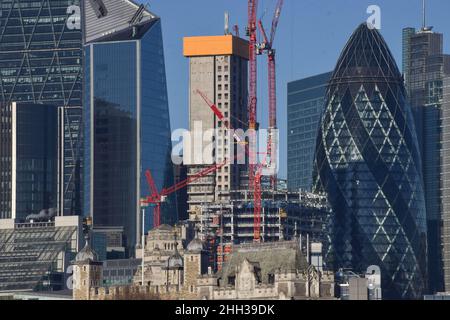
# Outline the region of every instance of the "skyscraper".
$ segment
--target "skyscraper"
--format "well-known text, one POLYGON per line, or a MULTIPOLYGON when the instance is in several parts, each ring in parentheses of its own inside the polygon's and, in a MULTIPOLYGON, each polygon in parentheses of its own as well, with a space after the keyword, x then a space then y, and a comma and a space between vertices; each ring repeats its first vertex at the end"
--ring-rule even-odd
POLYGON ((443 269, 438 274, 437 282, 438 281, 445 286, 437 286, 437 290, 441 289, 441 291, 446 292, 450 291, 450 179, 448 178, 450 170, 450 97, 450 75, 443 78, 443 94, 441 111, 442 121, 442 128, 441 139, 442 149, 440 153, 441 157, 441 168, 442 172, 441 177, 441 215, 439 220, 441 229, 441 231, 438 236, 440 241, 439 246, 441 250, 442 262, 437 265, 443 269))
POLYGON ((312 186, 312 170, 316 145, 317 131, 319 127, 320 117, 324 108, 326 89, 332 73, 329 72, 288 83, 288 100, 287 104, 288 120, 288 189, 294 191, 301 189, 310 191, 312 186))
POLYGON ((330 81, 325 107, 318 135, 314 169, 314 190, 326 192, 333 211, 332 238, 332 262, 335 268, 350 268, 357 272, 364 272, 371 264, 381 267, 383 298, 420 298, 425 287, 426 267, 426 232, 425 209, 419 149, 412 114, 406 103, 406 93, 401 75, 390 51, 378 30, 369 28, 366 24, 361 24, 353 34, 342 52, 330 81))
POLYGON ((2 0, 0 10, 0 103, 6 106, 13 102, 52 104, 60 108, 60 144, 58 171, 58 189, 59 193, 57 206, 61 215, 81 214, 80 201, 80 170, 82 163, 81 155, 82 111, 82 36, 79 22, 80 18, 80 0, 75 0, 2 0))
POLYGON ((36 215, 43 210, 56 209, 57 165, 57 108, 53 105, 14 103, 7 105, 0 106, 0 116, 2 120, 0 124, 0 219, 17 219, 22 222, 30 215, 36 215))
MULTIPOLYGON (((443 34, 433 32, 431 28, 422 27, 418 32, 413 28, 404 28, 404 70, 405 82, 409 95, 410 104, 413 109, 421 152, 427 219, 428 241, 428 254, 429 284, 431 292, 444 291, 443 270, 443 246, 450 246, 450 244, 444 245, 445 236, 442 232, 442 217, 446 206, 442 189, 447 180, 446 167, 442 164, 446 161, 443 155, 443 133, 450 124, 443 117, 443 105, 445 101, 443 91, 444 77, 450 75, 450 55, 443 55, 443 34)), ((446 288, 450 288, 450 282, 446 282, 446 288)))
MULTIPOLYGON (((189 86, 189 122, 191 133, 198 129, 202 134, 215 129, 218 131, 216 138, 204 136, 204 144, 201 152, 207 152, 206 148, 208 144, 214 143, 215 150, 211 150, 211 159, 204 158, 197 162, 198 156, 194 148, 184 151, 185 158, 190 160, 189 167, 188 175, 192 175, 215 162, 213 154, 217 156, 217 164, 221 161, 220 155, 226 154, 236 147, 233 143, 234 139, 226 128, 225 123, 216 117, 196 90, 201 90, 216 105, 232 128, 246 130, 247 116, 248 84, 248 45, 246 40, 230 35, 222 36, 196 37, 188 37, 184 39, 184 56, 189 58, 190 81, 189 86)), ((189 213, 196 213, 195 208, 204 203, 210 203, 216 200, 224 200, 230 197, 229 191, 240 188, 241 180, 241 173, 246 169, 244 165, 231 164, 223 167, 218 171, 207 176, 191 184, 188 188, 189 213)))
MULTIPOLYGON (((84 10, 85 21, 84 29, 86 42, 85 49, 86 60, 85 67, 85 155, 86 159, 85 172, 85 212, 92 216, 94 229, 124 227, 125 246, 131 255, 141 230, 141 216, 140 199, 150 193, 143 171, 150 168, 158 190, 173 185, 174 181, 171 159, 171 135, 161 25, 161 19, 143 7, 127 0, 86 1, 84 10)), ((162 207, 162 223, 175 223, 177 219, 175 196, 168 198, 162 207)), ((147 208, 146 230, 153 224, 151 208, 147 208)))

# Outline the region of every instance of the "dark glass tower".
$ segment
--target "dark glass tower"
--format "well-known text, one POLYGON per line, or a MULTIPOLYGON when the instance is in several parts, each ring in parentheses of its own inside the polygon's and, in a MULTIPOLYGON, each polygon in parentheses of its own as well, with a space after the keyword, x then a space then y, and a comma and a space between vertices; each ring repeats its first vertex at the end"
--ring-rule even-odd
MULTIPOLYGON (((94 229, 124 227, 125 246, 131 256, 141 231, 141 216, 140 199, 150 193, 143 171, 150 168, 158 190, 173 185, 174 181, 173 168, 171 160, 171 135, 161 25, 161 20, 143 7, 127 0, 103 0, 94 2, 104 8, 97 12, 93 3, 86 2, 86 24, 85 67, 85 151, 85 212, 92 216, 94 229)), ((162 223, 173 224, 177 222, 177 217, 175 196, 167 198, 162 208, 162 223)), ((147 230, 153 225, 152 208, 148 208, 145 224, 147 230)))
POLYGON ((0 106, 0 116, 2 120, 0 124, 0 219, 16 219, 23 221, 28 215, 37 214, 44 210, 56 208, 56 191, 57 181, 56 177, 57 153, 57 108, 52 105, 17 103, 11 103, 10 105, 0 106))
POLYGON ((335 268, 350 268, 357 272, 365 272, 370 265, 377 265, 381 267, 383 298, 420 298, 425 287, 426 267, 426 230, 425 209, 420 158, 417 139, 411 111, 406 102, 406 95, 403 80, 391 53, 379 32, 368 28, 366 24, 361 24, 350 38, 338 61, 329 85, 326 104, 319 129, 314 169, 314 190, 326 192, 333 210, 332 239, 332 263, 335 268))
POLYGON ((326 91, 332 72, 328 72, 288 83, 288 99, 287 103, 288 121, 288 143, 288 190, 297 191, 301 189, 310 191, 312 184, 312 170, 316 144, 317 132, 319 125, 321 115, 323 111, 326 91))
POLYGON ((59 133, 60 138, 59 164, 57 169, 59 182, 57 207, 62 215, 81 214, 80 176, 79 171, 81 166, 82 100, 82 38, 80 22, 80 0, 1 0, 0 5, 0 104, 7 105, 13 102, 36 103, 50 104, 60 108, 59 113, 60 126, 59 133))
POLYGON ((447 196, 447 192, 449 181, 447 147, 447 135, 449 124, 444 105, 448 103, 448 97, 445 93, 444 79, 450 75, 450 55, 443 54, 443 34, 432 31, 432 27, 426 28, 424 27, 417 31, 413 28, 405 28, 403 49, 404 55, 404 70, 405 82, 415 120, 422 160, 422 166, 427 218, 429 289, 430 293, 449 291, 450 285, 450 269, 448 256, 450 252, 449 230, 447 226, 449 208, 447 196))

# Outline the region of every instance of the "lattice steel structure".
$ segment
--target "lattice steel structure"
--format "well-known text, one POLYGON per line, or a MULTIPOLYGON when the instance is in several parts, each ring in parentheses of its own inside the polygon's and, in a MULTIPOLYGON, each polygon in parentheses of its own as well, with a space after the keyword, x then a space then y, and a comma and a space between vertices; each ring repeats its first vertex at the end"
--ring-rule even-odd
POLYGON ((350 268, 357 272, 363 272, 371 265, 380 265, 384 298, 420 298, 425 287, 426 267, 426 230, 425 209, 421 167, 417 138, 411 111, 406 102, 403 80, 392 55, 380 33, 364 24, 354 32, 339 58, 328 88, 327 101, 319 129, 314 168, 314 190, 326 192, 333 211, 332 236, 332 261, 335 268, 350 268))
POLYGON ((9 104, 13 102, 28 102, 50 104, 55 105, 61 108, 61 142, 60 161, 58 206, 61 214, 81 214, 80 191, 75 189, 80 185, 80 178, 78 166, 82 164, 81 153, 81 142, 82 127, 80 123, 82 119, 81 97, 82 83, 82 38, 80 20, 80 0, 1 0, 0 5, 0 104, 9 104))

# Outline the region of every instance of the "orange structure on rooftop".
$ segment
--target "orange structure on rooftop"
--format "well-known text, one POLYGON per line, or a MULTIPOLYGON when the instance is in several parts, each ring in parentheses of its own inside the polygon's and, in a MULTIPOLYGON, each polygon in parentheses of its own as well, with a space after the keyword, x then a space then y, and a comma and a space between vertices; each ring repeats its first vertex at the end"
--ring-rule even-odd
POLYGON ((205 36, 185 37, 183 40, 183 46, 184 48, 183 53, 185 57, 206 56, 231 55, 239 56, 248 60, 249 56, 248 41, 232 35, 223 35, 221 36, 205 36))

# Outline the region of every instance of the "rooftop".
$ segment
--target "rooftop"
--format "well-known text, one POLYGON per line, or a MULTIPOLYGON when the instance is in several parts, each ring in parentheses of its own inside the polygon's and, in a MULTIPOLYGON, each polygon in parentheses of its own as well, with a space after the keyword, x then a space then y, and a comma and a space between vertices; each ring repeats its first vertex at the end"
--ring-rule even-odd
POLYGON ((222 36, 207 36, 185 37, 183 40, 184 51, 183 52, 185 57, 206 56, 233 55, 239 56, 248 60, 249 58, 248 42, 241 38, 231 35, 224 35, 222 36))
POLYGON ((237 268, 245 259, 260 270, 262 284, 269 284, 268 275, 278 272, 297 270, 306 270, 309 266, 304 255, 301 253, 298 241, 280 241, 278 242, 251 244, 245 244, 233 246, 233 249, 229 259, 224 265, 222 270, 218 275, 221 279, 221 284, 226 285, 229 276, 234 276, 237 268))

